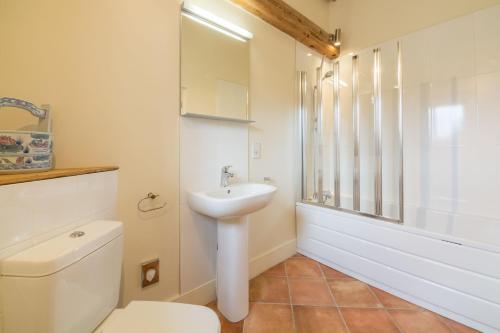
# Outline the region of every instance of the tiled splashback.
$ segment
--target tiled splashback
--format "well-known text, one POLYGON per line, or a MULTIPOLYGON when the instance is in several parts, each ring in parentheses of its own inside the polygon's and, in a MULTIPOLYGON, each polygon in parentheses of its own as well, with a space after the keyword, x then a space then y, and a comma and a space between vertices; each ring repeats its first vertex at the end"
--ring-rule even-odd
POLYGON ((28 247, 35 243, 42 241, 71 228, 99 218, 113 218, 115 214, 116 193, 117 185, 117 172, 105 172, 24 183, 0 186, 0 259, 13 254, 24 248, 28 247))

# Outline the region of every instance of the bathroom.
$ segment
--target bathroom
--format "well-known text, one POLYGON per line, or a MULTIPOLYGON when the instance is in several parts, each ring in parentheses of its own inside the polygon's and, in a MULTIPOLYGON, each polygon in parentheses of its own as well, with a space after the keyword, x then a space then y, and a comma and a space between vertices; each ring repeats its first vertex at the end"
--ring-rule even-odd
MULTIPOLYGON (((19 139, 0 141, 0 257, 0 333, 23 332, 170 332, 500 332, 500 212, 497 199, 499 154, 500 64, 500 0, 332 0, 163 0, 123 1, 0 0, 0 136, 32 131, 50 132, 50 164, 43 170, 13 170, 7 167, 8 149, 17 149, 19 139), (106 266, 114 279, 93 288, 109 296, 107 308, 86 317, 66 316, 50 321, 49 305, 68 298, 69 294, 47 295, 46 289, 28 293, 22 281, 35 279, 19 273, 22 267, 34 274, 32 263, 15 261, 72 234, 82 243, 94 228, 107 228, 117 245, 106 266), (238 191, 259 191, 259 202, 228 220, 218 218, 208 203, 222 203, 210 197, 238 196, 238 191), (215 77, 213 106, 208 105, 208 88, 199 85, 215 77), (214 71, 230 68, 241 77, 233 81, 214 71), (225 52, 214 41, 225 41, 238 50, 225 52)), ((37 279, 55 278, 70 268, 81 269, 82 259, 42 274, 37 279)), ((80 295, 71 313, 83 313, 86 295, 80 295)), ((93 269, 80 275, 99 277, 93 269)), ((20 168, 35 166, 32 159, 20 168)), ((25 146, 18 154, 30 155, 25 146)))

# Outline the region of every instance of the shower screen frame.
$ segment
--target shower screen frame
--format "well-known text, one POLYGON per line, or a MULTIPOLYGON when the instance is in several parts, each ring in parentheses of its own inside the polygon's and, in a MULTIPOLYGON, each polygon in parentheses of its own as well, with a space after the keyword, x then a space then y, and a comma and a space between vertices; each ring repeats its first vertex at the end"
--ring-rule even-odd
MULTIPOLYGON (((360 205, 360 107, 358 97, 359 78, 358 65, 358 55, 352 55, 352 102, 353 134, 353 178, 352 209, 341 207, 340 188, 340 137, 340 99, 339 70, 340 64, 337 59, 333 64, 333 108, 334 166, 334 205, 328 205, 324 203, 319 192, 317 202, 313 201, 307 197, 308 154, 307 149, 309 140, 311 135, 308 131, 305 97, 307 93, 307 72, 299 71, 299 118, 301 169, 301 202, 309 204, 376 219, 399 224, 404 224, 404 180, 403 169, 404 165, 403 132, 403 107, 401 42, 397 42, 396 48, 397 56, 396 72, 397 76, 396 131, 397 151, 394 162, 397 167, 397 172, 394 176, 397 180, 397 191, 398 211, 397 218, 384 216, 382 192, 382 138, 383 128, 382 124, 383 108, 381 94, 381 48, 374 48, 373 53, 373 95, 374 113, 373 117, 374 131, 375 164, 374 177, 374 195, 375 213, 361 212, 360 205)), ((314 112, 321 111, 323 101, 316 98, 322 94, 313 93, 313 104, 314 112)), ((316 82, 321 82, 321 71, 316 71, 316 82)), ((322 188, 322 184, 313 184, 315 189, 322 188)), ((313 146, 313 155, 316 148, 313 146)), ((315 169, 313 174, 319 171, 315 169)))

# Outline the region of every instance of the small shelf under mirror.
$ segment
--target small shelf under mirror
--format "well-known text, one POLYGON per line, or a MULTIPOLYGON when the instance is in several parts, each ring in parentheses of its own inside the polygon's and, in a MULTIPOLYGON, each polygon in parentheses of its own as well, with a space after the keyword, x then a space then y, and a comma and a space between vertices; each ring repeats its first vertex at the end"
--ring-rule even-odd
POLYGON ((212 120, 221 120, 234 122, 239 123, 245 123, 250 124, 256 122, 253 120, 249 120, 233 118, 218 116, 202 114, 190 113, 185 113, 181 114, 182 117, 195 118, 207 119, 212 120))

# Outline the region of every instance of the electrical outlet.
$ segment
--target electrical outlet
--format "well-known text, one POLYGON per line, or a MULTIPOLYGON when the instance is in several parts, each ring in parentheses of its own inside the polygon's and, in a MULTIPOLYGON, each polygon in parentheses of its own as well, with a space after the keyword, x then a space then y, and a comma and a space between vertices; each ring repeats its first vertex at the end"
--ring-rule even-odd
POLYGON ((142 288, 144 288, 159 282, 159 269, 160 265, 159 260, 158 258, 141 264, 141 284, 142 288))

